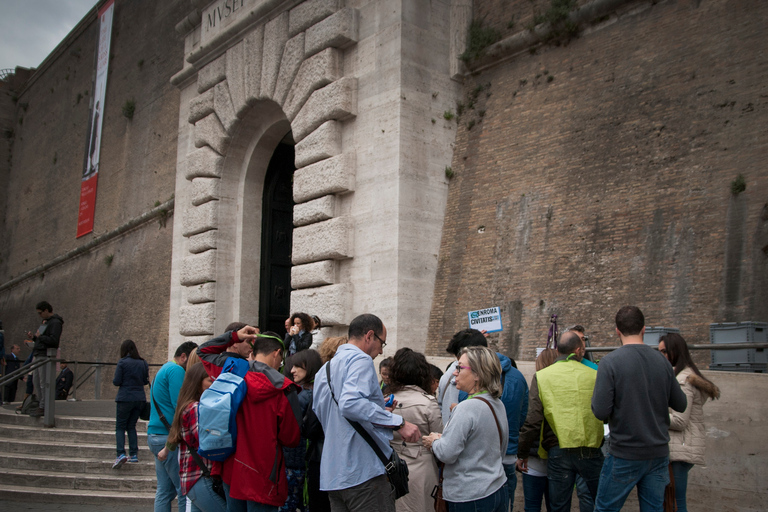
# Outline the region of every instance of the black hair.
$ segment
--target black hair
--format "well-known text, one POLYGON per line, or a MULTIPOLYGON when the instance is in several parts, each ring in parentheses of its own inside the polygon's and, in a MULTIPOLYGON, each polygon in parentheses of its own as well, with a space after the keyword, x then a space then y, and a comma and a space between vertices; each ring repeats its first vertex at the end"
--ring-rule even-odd
POLYGON ((483 333, 475 329, 465 329, 456 333, 452 338, 446 347, 446 351, 456 357, 458 357, 463 348, 471 346, 483 346, 487 347, 487 340, 483 333))
POLYGON ((675 374, 678 374, 688 366, 699 376, 704 378, 694 362, 684 339, 680 334, 674 333, 669 333, 662 336, 658 342, 664 342, 667 355, 667 358, 675 369, 675 374))
POLYGON ((408 385, 416 385, 429 394, 432 388, 433 379, 430 371, 429 364, 423 354, 406 347, 398 350, 393 359, 393 364, 391 372, 391 380, 390 391, 395 392, 408 385))
POLYGON ((435 365, 430 363, 429 365, 430 369, 430 373, 432 377, 435 382, 439 382, 442 377, 444 372, 438 367, 435 365))
POLYGON ((311 317, 307 314, 302 312, 298 312, 291 315, 290 320, 291 325, 293 325, 296 318, 300 319, 302 323, 303 330, 307 332, 311 331, 313 328, 314 322, 311 317))
POLYGON ((581 339, 578 334, 572 331, 567 331, 569 332, 561 333, 557 348, 558 352, 563 355, 567 355, 575 352, 581 345, 581 339))
POLYGON ((197 343, 190 341, 188 341, 181 344, 177 349, 174 354, 174 358, 178 358, 183 354, 187 356, 198 347, 197 343))
POLYGON ((253 341, 253 354, 269 355, 278 349, 285 351, 284 343, 280 337, 275 333, 271 331, 267 331, 258 335, 253 341))
POLYGON ((225 328, 225 332, 236 331, 238 331, 244 327, 246 327, 248 324, 242 322, 236 321, 231 323, 225 328))
POLYGON ((123 358, 128 356, 134 359, 143 359, 139 354, 138 350, 133 340, 127 339, 122 342, 120 349, 120 357, 123 358))
POLYGON ((348 338, 351 339, 364 337, 371 329, 375 335, 380 336, 383 334, 383 323, 376 315, 370 314, 362 314, 353 319, 348 329, 348 338))
POLYGON ((391 368, 393 365, 393 358, 391 357, 387 357, 382 360, 379 365, 379 371, 380 373, 383 368, 391 368))
POLYGON ((289 372, 291 367, 298 366, 306 371, 305 384, 314 381, 315 376, 323 364, 321 357, 317 351, 312 349, 308 349, 297 352, 289 358, 285 365, 289 372))
POLYGON ((44 311, 53 312, 53 309, 51 305, 46 301, 40 301, 36 306, 36 310, 44 311))
POLYGON ((616 326, 620 333, 625 336, 638 335, 640 334, 645 324, 644 316, 641 310, 635 306, 623 306, 617 313, 615 318, 616 326))

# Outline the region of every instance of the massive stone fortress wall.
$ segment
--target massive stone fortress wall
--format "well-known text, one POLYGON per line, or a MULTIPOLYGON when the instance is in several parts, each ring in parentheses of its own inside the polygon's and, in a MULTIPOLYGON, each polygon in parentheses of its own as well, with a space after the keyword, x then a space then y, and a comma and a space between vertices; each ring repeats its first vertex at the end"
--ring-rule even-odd
MULTIPOLYGON (((765 25, 768 8, 763 2, 625 2, 620 10, 581 27, 580 35, 566 44, 538 46, 482 68, 466 82, 463 112, 458 121, 458 131, 429 332, 428 352, 439 356, 452 333, 467 326, 467 311, 497 305, 503 307, 504 332, 492 337, 506 353, 525 360, 534 359, 534 347, 545 345, 549 316, 556 312, 562 324, 584 323, 595 345, 613 343, 613 315, 620 306, 633 303, 644 309, 648 325, 678 327, 690 342, 707 343, 710 321, 768 320, 768 181, 765 169, 768 117, 765 25), (742 174, 747 190, 732 194, 732 184, 742 174)), ((526 18, 531 10, 524 2, 475 1, 475 19, 526 18)))
POLYGON ((11 142, 11 161, 7 187, 2 190, 6 207, 0 247, 0 306, 8 343, 20 343, 24 332, 40 323, 33 307, 40 300, 48 300, 65 319, 62 349, 65 357, 93 361, 117 361, 119 342, 132 337, 150 362, 166 361, 171 248, 171 223, 147 222, 89 251, 6 288, 4 284, 94 240, 98 236, 117 229, 170 199, 174 192, 179 91, 170 84, 170 77, 181 68, 183 45, 173 29, 187 3, 181 0, 172 2, 116 2, 109 67, 94 233, 75 239, 82 172, 86 144, 98 30, 95 10, 86 16, 23 86, 14 91, 16 121, 11 142), (136 104, 132 119, 123 116, 123 108, 131 99, 136 104))

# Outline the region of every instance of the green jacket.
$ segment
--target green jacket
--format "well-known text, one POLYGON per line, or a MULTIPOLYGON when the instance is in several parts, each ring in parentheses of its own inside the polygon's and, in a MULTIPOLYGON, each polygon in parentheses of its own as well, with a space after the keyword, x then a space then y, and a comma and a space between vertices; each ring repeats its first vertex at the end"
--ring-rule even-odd
POLYGON ((595 417, 591 410, 591 401, 597 372, 573 359, 559 361, 536 373, 540 399, 542 403, 545 418, 557 437, 560 448, 569 448, 586 447, 599 448, 603 441, 603 423, 595 417))

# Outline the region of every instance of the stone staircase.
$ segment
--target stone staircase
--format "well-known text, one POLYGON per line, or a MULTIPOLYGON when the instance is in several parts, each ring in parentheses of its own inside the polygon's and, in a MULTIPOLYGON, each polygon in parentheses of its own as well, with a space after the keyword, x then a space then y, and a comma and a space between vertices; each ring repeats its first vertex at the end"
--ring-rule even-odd
POLYGON ((42 419, 15 414, 15 405, 0 406, 0 502, 51 503, 67 503, 102 509, 148 511, 153 509, 156 482, 153 458, 146 445, 146 422, 139 421, 137 426, 139 441, 139 464, 125 463, 118 471, 111 468, 115 457, 114 402, 90 401, 92 403, 78 403, 56 402, 56 428, 44 428, 42 419), (99 411, 100 416, 82 416, 90 411, 99 411), (112 410, 111 418, 105 414, 112 410))

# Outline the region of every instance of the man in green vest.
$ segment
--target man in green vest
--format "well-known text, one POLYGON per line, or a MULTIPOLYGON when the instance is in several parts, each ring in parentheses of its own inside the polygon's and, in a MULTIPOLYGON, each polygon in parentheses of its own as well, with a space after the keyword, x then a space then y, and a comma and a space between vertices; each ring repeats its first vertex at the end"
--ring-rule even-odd
POLYGON ((557 438, 557 444, 549 448, 547 462, 547 471, 551 512, 567 512, 571 510, 571 498, 577 473, 585 480, 592 496, 596 496, 604 456, 600 450, 603 440, 603 424, 591 412, 591 401, 597 372, 580 362, 584 349, 584 343, 576 333, 571 331, 562 334, 557 348, 559 356, 555 363, 537 372, 531 382, 528 415, 520 433, 517 464, 520 471, 527 472, 527 458, 531 445, 539 439, 544 421, 549 425, 557 438))

